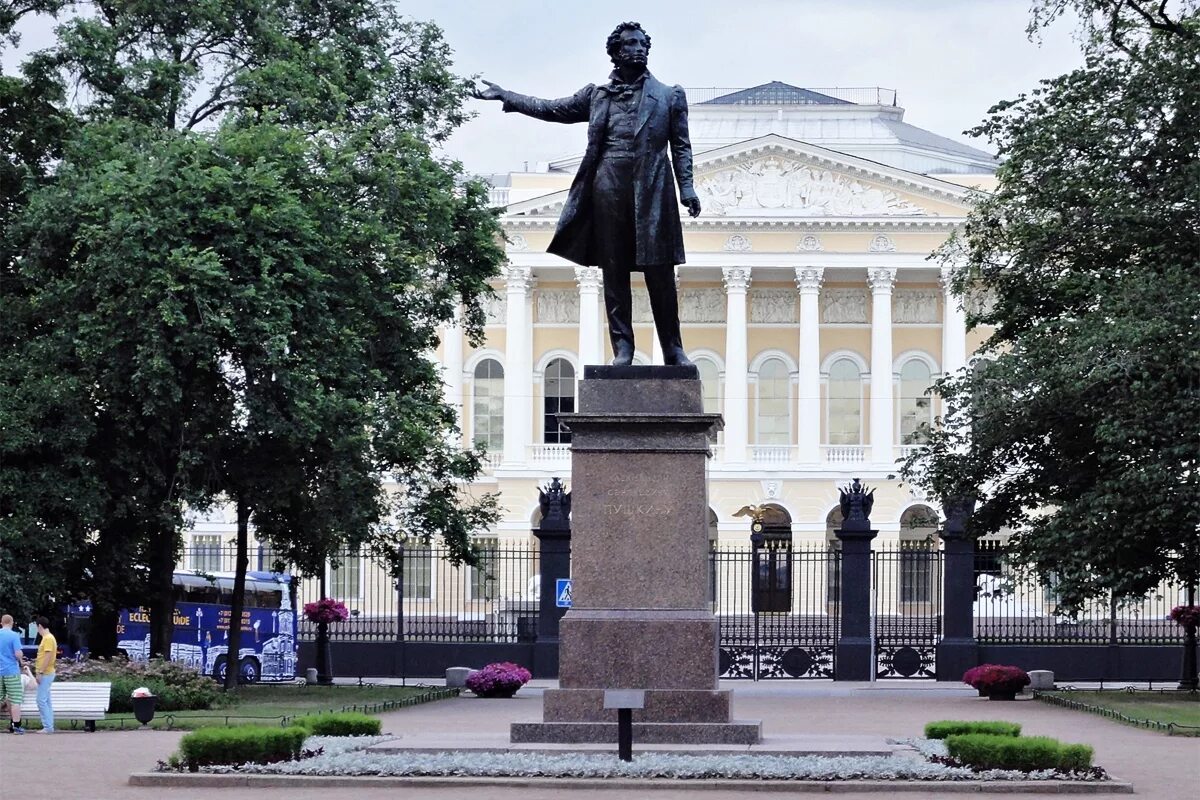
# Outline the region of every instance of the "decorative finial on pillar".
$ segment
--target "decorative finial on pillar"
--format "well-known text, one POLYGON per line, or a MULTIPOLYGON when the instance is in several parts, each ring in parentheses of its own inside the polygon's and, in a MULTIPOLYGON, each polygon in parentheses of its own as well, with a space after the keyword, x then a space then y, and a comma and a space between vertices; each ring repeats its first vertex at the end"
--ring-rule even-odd
POLYGON ((539 506, 542 516, 540 527, 545 528, 569 528, 569 519, 571 508, 571 497, 565 486, 558 477, 553 477, 550 483, 544 487, 539 487, 539 506))

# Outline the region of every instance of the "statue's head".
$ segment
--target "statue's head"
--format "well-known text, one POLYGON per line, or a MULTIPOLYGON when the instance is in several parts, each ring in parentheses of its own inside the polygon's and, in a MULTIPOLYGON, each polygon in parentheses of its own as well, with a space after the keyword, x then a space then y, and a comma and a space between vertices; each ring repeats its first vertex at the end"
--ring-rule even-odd
POLYGON ((616 68, 628 64, 635 64, 643 66, 647 63, 648 53, 651 46, 651 40, 638 22, 623 22, 616 27, 608 37, 606 45, 607 52, 616 68))

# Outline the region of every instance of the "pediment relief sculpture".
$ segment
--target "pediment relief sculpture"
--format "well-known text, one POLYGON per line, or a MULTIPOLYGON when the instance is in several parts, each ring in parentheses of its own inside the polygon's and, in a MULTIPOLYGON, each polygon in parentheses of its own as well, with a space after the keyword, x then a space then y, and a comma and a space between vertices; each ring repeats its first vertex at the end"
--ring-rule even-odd
POLYGON ((867 290, 857 288, 830 288, 823 290, 820 296, 821 308, 821 322, 836 324, 840 323, 849 324, 865 323, 868 321, 867 290))
POLYGON ((681 321, 691 323, 722 323, 726 321, 726 314, 727 306, 725 293, 720 288, 711 287, 707 288, 685 288, 680 290, 680 313, 681 321))
POLYGON ((893 294, 893 321, 897 323, 939 323, 938 302, 939 292, 935 290, 917 289, 896 289, 893 294))
POLYGON ((929 216, 930 212, 904 199, 895 192, 795 160, 771 156, 758 159, 701 175, 695 183, 706 212, 726 216, 883 216, 929 216))
POLYGON ((495 295, 484 297, 481 301, 484 311, 487 325, 502 325, 506 324, 506 297, 500 293, 495 295))
POLYGON ((798 318, 796 309, 797 293, 791 289, 781 289, 770 288, 752 290, 750 294, 750 323, 798 323, 798 318))
POLYGON ((579 322, 579 297, 577 291, 552 289, 539 291, 536 295, 538 322, 548 324, 575 324, 579 322))

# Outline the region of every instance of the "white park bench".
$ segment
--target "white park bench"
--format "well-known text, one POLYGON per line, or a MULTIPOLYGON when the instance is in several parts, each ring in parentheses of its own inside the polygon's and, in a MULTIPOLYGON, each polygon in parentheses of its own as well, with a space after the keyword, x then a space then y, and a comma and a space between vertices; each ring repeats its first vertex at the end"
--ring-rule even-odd
MULTIPOLYGON (((74 720, 84 720, 85 731, 95 732, 95 721, 103 719, 109 706, 111 689, 111 682, 86 682, 80 681, 60 683, 56 681, 51 686, 51 703, 55 720, 67 719, 74 720)), ((21 705, 23 718, 36 718, 38 713, 36 702, 36 691, 26 691, 21 705)))

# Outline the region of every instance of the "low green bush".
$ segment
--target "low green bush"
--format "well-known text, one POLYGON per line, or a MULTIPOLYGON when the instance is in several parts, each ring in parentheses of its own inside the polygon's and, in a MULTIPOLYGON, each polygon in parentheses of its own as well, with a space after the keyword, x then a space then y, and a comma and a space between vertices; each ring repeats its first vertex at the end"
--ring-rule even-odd
POLYGON ((1063 743, 1060 750, 1059 769, 1068 772, 1078 772, 1085 771, 1091 768, 1094 754, 1094 750, 1091 746, 1082 744, 1067 744, 1063 743))
POLYGON ((1091 747, 1084 745, 1065 745, 1050 737, 1016 737, 1001 735, 975 733, 948 736, 945 741, 949 755, 966 765, 981 769, 1008 769, 1028 772, 1040 770, 1055 769, 1066 771, 1080 771, 1090 768, 1093 752, 1091 747))
POLYGON ((1017 723, 998 721, 962 721, 944 720, 927 723, 924 730, 925 737, 931 739, 944 739, 952 735, 971 734, 976 733, 1015 737, 1019 736, 1021 731, 1021 725, 1017 723))
POLYGON ((313 735, 322 736, 348 736, 379 735, 381 731, 381 720, 363 713, 353 712, 342 712, 340 713, 324 714, 300 718, 294 723, 308 729, 313 735))
POLYGON ((180 742, 180 757, 190 771, 195 772, 202 766, 253 763, 263 764, 295 759, 299 757, 304 740, 309 736, 309 731, 304 727, 275 728, 247 725, 224 728, 204 728, 186 734, 180 742))
POLYGON ((109 710, 114 713, 132 712, 131 693, 136 687, 147 687, 157 698, 155 706, 157 711, 197 710, 213 708, 228 703, 228 699, 214 680, 186 666, 168 661, 132 662, 121 660, 89 660, 77 664, 65 663, 60 665, 55 681, 79 681, 108 682, 112 683, 109 710))

